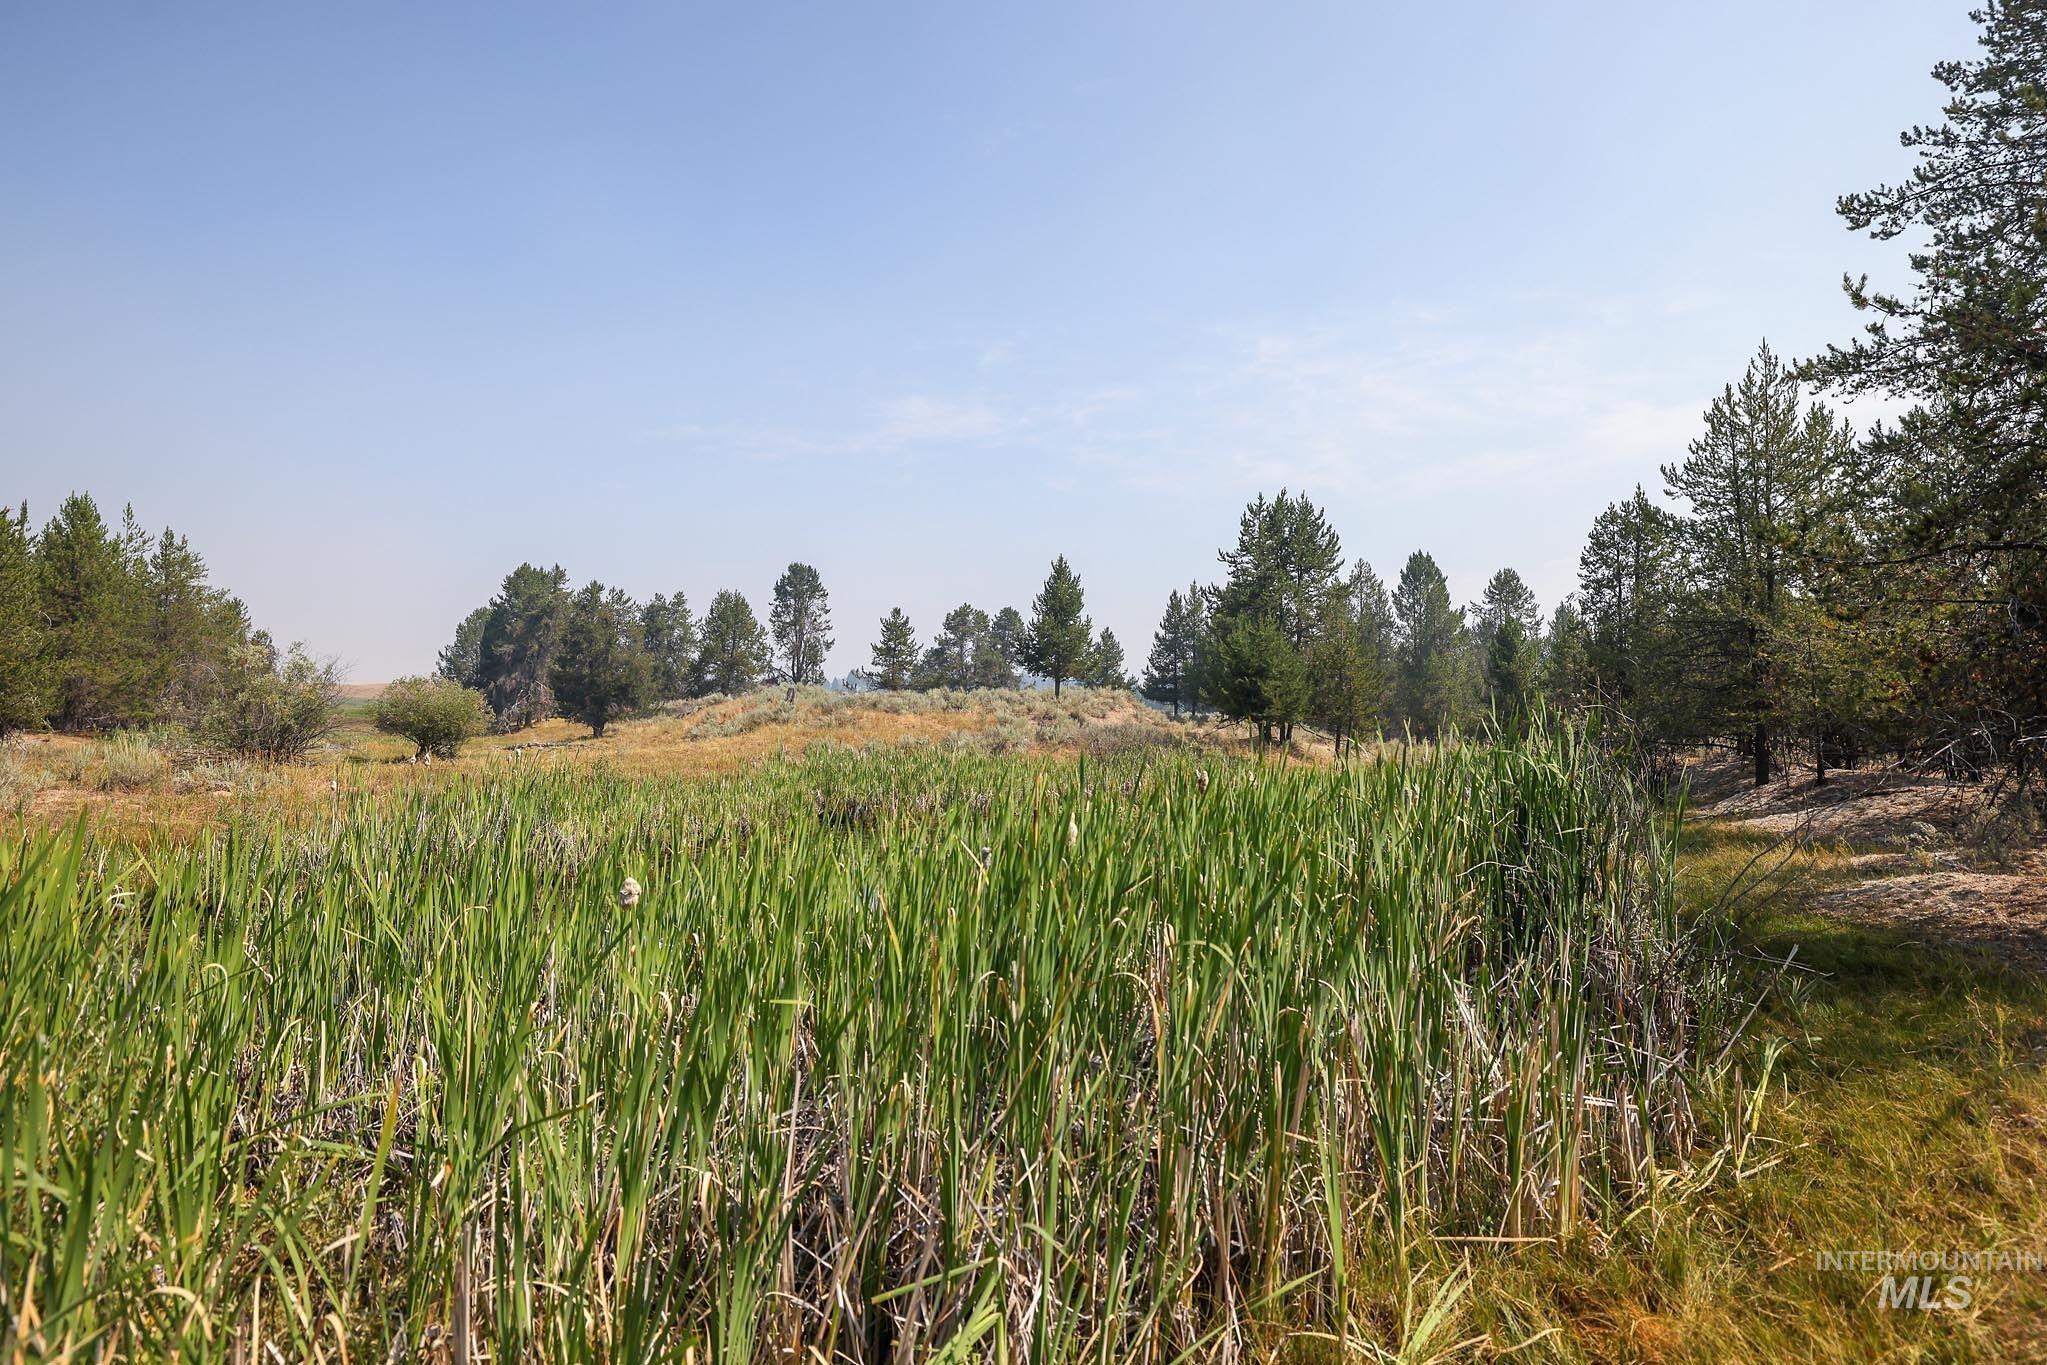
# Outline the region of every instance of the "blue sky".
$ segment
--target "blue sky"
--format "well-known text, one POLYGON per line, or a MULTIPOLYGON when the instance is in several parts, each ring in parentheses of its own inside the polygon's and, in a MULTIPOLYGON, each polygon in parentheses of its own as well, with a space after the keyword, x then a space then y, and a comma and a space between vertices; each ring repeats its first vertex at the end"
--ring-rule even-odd
POLYGON ((647 594, 740 587, 759 608, 791 558, 817 564, 834 596, 834 674, 862 663, 879 615, 900 603, 926 636, 951 604, 1027 606, 1053 554, 1066 553, 1137 664, 1170 588, 1213 574, 1242 504, 1259 490, 1306 489, 1389 582, 1412 549, 1430 549, 1463 599, 1509 563, 1551 604, 1568 589, 1591 516, 1682 452, 1706 403, 1763 339, 1796 356, 1853 333, 1841 272, 1902 280, 1901 250, 1852 237, 1831 212, 1835 195, 1904 173, 1896 131, 1939 114, 1933 61, 1971 51, 1970 0, 1726 0, 1710 5, 1088 3, 684 6, 0 4, 0 495, 42 518, 73 488, 185 531, 272 632, 344 658, 359 681, 427 669, 457 619, 523 558, 647 594))

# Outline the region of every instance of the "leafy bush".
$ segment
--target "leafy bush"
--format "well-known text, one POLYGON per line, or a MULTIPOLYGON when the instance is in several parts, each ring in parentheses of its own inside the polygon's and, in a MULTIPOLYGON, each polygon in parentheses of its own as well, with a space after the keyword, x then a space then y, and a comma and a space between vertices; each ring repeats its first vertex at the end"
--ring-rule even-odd
POLYGON ((337 667, 333 662, 316 662, 296 644, 282 657, 261 637, 240 658, 235 675, 203 716, 198 733, 207 744, 235 755, 285 761, 298 759, 335 727, 339 701, 337 667))
POLYGON ((416 754, 453 758, 464 742, 488 730, 492 717, 482 694, 445 678, 409 677, 393 681, 372 707, 372 720, 378 730, 400 736, 416 744, 416 754))

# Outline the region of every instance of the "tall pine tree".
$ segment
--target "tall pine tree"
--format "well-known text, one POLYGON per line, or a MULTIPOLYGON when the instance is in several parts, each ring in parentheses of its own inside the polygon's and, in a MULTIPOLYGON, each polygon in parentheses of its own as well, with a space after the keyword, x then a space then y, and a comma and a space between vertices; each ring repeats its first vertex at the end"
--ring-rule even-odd
POLYGON ((909 688, 916 676, 921 657, 911 621, 898 606, 880 621, 880 636, 871 651, 870 664, 862 676, 867 685, 879 690, 897 691, 909 688))
MULTIPOLYGON (((1832 604, 1836 621, 1860 637, 1852 662, 1865 669, 1874 658, 1900 702, 1909 702, 1919 749, 1970 765, 2005 764, 2023 788, 2047 773, 2047 349, 2047 17, 2039 0, 2009 0, 1979 10, 1981 52, 1973 60, 1941 62, 1933 73, 1948 89, 1943 122, 1911 128, 1901 141, 1918 160, 1902 181, 1842 197, 1838 208, 1850 229, 1884 240, 1910 238, 1911 290, 1895 294, 1870 289, 1867 280, 1843 280, 1852 303, 1871 317, 1863 337, 1812 362, 1807 374, 1837 392, 1907 400, 1915 405, 1892 429, 1874 433, 1856 474, 1870 532, 1839 561, 1853 572, 1832 604)), ((1808 641, 1810 658, 1829 652, 1808 641)))
POLYGON ((646 707, 655 697, 653 665, 644 647, 640 607, 620 590, 610 590, 594 580, 570 598, 550 668, 549 685, 561 715, 588 725, 599 738, 611 722, 646 707))
POLYGON ((642 644, 649 658, 655 697, 660 700, 674 700, 688 695, 694 671, 697 643, 697 626, 684 593, 679 589, 670 597, 658 593, 641 608, 642 644))
POLYGON ((767 676, 772 666, 770 641, 745 597, 735 590, 723 590, 715 595, 703 619, 692 694, 702 696, 716 693, 735 695, 751 690, 767 676))
POLYGON ((828 593, 816 569, 805 563, 791 563, 775 584, 770 616, 770 630, 782 664, 782 678, 792 685, 823 684, 825 658, 833 644, 828 593))
POLYGON ((25 503, 17 513, 0 513, 0 736, 19 729, 37 728, 44 723, 50 699, 48 674, 49 658, 40 612, 38 574, 35 548, 25 503))
POLYGON ((1056 698, 1065 681, 1084 675, 1093 647, 1092 623, 1085 613, 1082 583, 1063 555, 1056 558, 1035 602, 1023 654, 1030 671, 1053 682, 1056 698))
POLYGON ((1692 442, 1688 459, 1663 469, 1670 493, 1689 504, 1683 526, 1698 591, 1694 597, 1694 637, 1711 650, 1711 691, 1722 705, 1715 729, 1744 736, 1757 784, 1769 781, 1776 741, 1785 725, 1784 679, 1770 668, 1779 637, 1792 619, 1788 609, 1812 565, 1811 548, 1841 515, 1853 435, 1822 406, 1803 407, 1796 377, 1765 344, 1738 384, 1728 386, 1707 410, 1704 433, 1692 442))
POLYGON ((1391 598, 1397 631, 1397 696, 1399 713, 1412 734, 1433 739, 1469 716, 1474 689, 1463 610, 1453 606, 1445 577, 1431 556, 1418 550, 1408 559, 1391 598))
POLYGON ((506 576, 484 625, 480 645, 482 689, 501 730, 519 729, 552 714, 554 705, 548 682, 568 607, 567 574, 558 564, 546 570, 525 562, 506 576))
POLYGON ((1201 598, 1197 589, 1192 600, 1176 588, 1170 594, 1148 658, 1139 691, 1148 699, 1170 707, 1175 718, 1195 702, 1196 658, 1201 622, 1196 604, 1201 598))
POLYGON ((1324 604, 1335 589, 1342 562, 1340 541, 1321 510, 1304 496, 1283 491, 1273 500, 1260 495, 1241 513, 1236 547, 1218 552, 1227 573, 1211 601, 1214 666, 1203 674, 1204 693, 1228 715, 1274 729, 1284 741, 1306 703, 1306 688, 1295 689, 1291 681, 1308 677, 1307 654, 1324 619, 1324 604), (1244 678, 1225 676, 1232 666, 1251 670, 1244 678), (1258 706, 1256 714, 1235 709, 1249 702, 1258 706), (1274 655, 1282 647, 1294 657, 1284 660, 1274 655))

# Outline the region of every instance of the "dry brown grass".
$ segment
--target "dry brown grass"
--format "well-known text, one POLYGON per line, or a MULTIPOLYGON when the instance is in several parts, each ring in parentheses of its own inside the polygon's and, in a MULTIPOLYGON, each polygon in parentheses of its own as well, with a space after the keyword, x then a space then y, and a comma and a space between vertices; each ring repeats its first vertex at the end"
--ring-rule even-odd
MULTIPOLYGON (((66 823, 83 813, 133 835, 183 838, 236 812, 274 814, 311 812, 338 795, 401 793, 474 775, 528 768, 596 769, 635 777, 719 776, 801 754, 821 743, 848 747, 959 744, 1072 758, 1107 747, 1180 743, 1234 749, 1246 746, 1239 727, 1173 720, 1126 693, 1070 689, 1056 701, 1049 693, 839 694, 803 688, 792 706, 778 687, 736 697, 670 705, 652 716, 614 723, 600 739, 578 724, 555 718, 511 734, 476 738, 457 759, 414 764, 409 742, 377 732, 358 711, 303 762, 287 765, 223 763, 177 745, 162 780, 130 790, 75 779, 81 754, 97 741, 69 735, 27 735, 13 742, 8 756, 26 777, 14 803, 39 823, 66 823)), ((1304 740, 1294 756, 1314 760, 1316 747, 1304 740)))

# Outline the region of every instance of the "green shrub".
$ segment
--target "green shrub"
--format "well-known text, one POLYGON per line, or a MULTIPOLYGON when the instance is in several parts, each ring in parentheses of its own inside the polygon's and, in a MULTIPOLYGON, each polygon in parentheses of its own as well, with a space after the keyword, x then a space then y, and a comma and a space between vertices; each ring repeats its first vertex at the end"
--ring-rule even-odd
POLYGON ((298 644, 282 657, 264 640, 246 650, 235 675, 201 719, 200 736, 210 747, 244 757, 261 757, 277 761, 298 759, 335 728, 339 704, 337 665, 313 661, 298 644))
POLYGON ((445 678, 407 677, 395 680, 373 704, 372 720, 378 730, 402 737, 416 745, 416 756, 432 755, 444 758, 455 757, 464 742, 488 730, 492 717, 482 694, 445 678))

